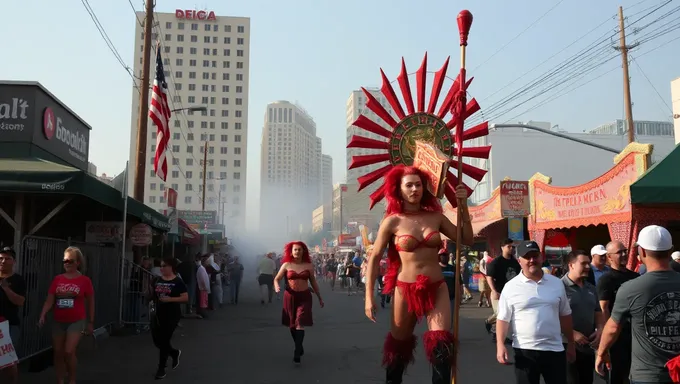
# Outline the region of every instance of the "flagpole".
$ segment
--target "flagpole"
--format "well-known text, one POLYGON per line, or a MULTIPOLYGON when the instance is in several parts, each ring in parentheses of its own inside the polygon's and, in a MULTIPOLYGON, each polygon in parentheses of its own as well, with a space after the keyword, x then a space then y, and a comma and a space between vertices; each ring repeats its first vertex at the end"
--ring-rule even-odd
POLYGON ((136 143, 135 172, 135 180, 133 190, 133 195, 136 200, 144 203, 144 197, 147 155, 147 131, 149 108, 150 62, 151 58, 150 56, 152 43, 151 39, 153 23, 153 7, 154 1, 146 1, 146 12, 144 24, 144 37, 142 53, 142 76, 140 90, 138 124, 136 143))
POLYGON ((124 173, 124 181, 122 195, 124 202, 123 217, 122 224, 123 229, 122 234, 122 245, 120 265, 119 294, 119 325, 122 325, 123 321, 123 316, 124 286, 124 272, 126 249, 126 239, 127 233, 126 229, 128 205, 128 185, 129 165, 129 161, 127 161, 124 173))

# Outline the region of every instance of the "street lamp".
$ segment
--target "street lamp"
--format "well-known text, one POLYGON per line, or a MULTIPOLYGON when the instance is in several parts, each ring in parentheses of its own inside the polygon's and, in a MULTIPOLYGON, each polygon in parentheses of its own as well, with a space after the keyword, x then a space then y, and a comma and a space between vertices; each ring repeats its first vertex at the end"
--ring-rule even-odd
POLYGON ((620 151, 616 149, 585 140, 584 140, 561 133, 538 127, 529 125, 519 124, 490 124, 490 130, 495 130, 499 128, 521 128, 541 132, 550 135, 558 137, 575 142, 596 148, 616 154, 620 154, 620 151))
POLYGON ((190 106, 192 107, 180 108, 179 108, 171 110, 171 112, 187 111, 194 112, 202 112, 207 111, 207 107, 205 106, 190 106))

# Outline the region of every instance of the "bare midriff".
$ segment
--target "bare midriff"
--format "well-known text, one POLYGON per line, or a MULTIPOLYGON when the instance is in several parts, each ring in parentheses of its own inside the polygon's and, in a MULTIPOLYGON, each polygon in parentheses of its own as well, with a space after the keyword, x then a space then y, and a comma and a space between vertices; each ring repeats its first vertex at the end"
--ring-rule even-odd
POLYGON ((399 252, 402 264, 397 280, 409 283, 417 281, 417 275, 423 275, 428 277, 433 281, 437 281, 443 279, 443 275, 439 264, 438 249, 428 248, 420 248, 412 252, 399 252))
POLYGON ((309 289, 309 278, 312 272, 308 269, 302 269, 298 270, 290 268, 286 271, 287 279, 287 283, 290 289, 294 291, 305 291, 309 289))

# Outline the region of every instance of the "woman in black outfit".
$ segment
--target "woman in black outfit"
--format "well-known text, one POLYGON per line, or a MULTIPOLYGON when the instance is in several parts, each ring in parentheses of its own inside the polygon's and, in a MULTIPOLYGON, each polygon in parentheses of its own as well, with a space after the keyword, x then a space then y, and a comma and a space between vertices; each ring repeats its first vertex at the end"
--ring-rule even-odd
POLYGON ((172 360, 172 370, 178 367, 181 350, 174 349, 171 345, 170 341, 181 317, 181 309, 180 304, 188 302, 187 287, 180 277, 176 275, 177 260, 173 258, 165 258, 161 264, 161 276, 156 279, 153 284, 153 299, 155 306, 154 315, 151 322, 151 328, 154 345, 159 349, 159 361, 156 379, 163 379, 166 375, 165 367, 169 356, 172 360))

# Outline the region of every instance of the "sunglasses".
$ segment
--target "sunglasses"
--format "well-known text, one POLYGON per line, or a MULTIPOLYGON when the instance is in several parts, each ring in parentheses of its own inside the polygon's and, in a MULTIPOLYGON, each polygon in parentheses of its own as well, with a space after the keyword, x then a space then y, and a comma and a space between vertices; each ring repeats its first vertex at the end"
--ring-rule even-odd
POLYGON ((68 265, 70 264, 74 264, 75 262, 75 260, 71 259, 65 259, 64 258, 63 263, 68 265))

